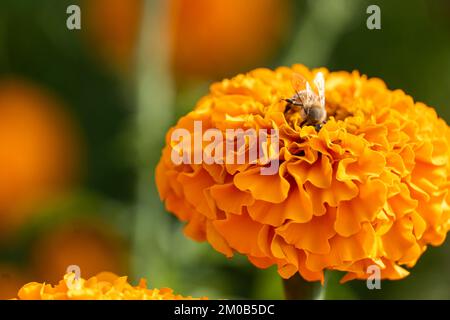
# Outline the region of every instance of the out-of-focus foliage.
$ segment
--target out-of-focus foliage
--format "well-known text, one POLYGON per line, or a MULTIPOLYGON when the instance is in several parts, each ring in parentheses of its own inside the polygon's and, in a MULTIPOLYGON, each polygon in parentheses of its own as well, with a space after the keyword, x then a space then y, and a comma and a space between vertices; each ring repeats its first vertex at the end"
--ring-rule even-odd
POLYGON ((101 64, 92 57, 92 49, 86 46, 79 31, 70 31, 66 28, 67 10, 68 5, 78 2, 45 0, 40 2, 27 0, 23 1, 6 0, 0 2, 0 74, 2 78, 9 76, 18 76, 23 79, 34 83, 53 93, 67 106, 75 124, 80 127, 82 137, 85 143, 85 163, 83 185, 92 190, 97 191, 105 195, 128 201, 133 198, 133 174, 132 165, 133 157, 129 152, 129 140, 123 136, 127 134, 125 130, 130 123, 131 105, 126 99, 127 93, 122 87, 120 81, 101 64))
MULTIPOLYGON (((149 171, 137 170, 138 165, 155 164, 160 155, 163 134, 146 136, 153 128, 165 128, 175 123, 178 116, 192 109, 197 99, 206 93, 211 81, 261 66, 271 67, 298 62, 310 67, 325 66, 331 70, 355 70, 384 79, 390 89, 401 88, 414 97, 434 107, 443 118, 450 120, 450 40, 450 3, 445 0, 414 0, 410 1, 368 0, 199 1, 183 0, 156 1, 104 0, 71 1, 67 0, 2 0, 0 4, 0 83, 19 78, 37 96, 25 104, 28 94, 18 93, 14 96, 24 109, 28 103, 34 111, 15 113, 18 118, 5 118, 0 95, 0 230, 7 230, 7 213, 2 204, 16 199, 18 206, 24 206, 23 198, 9 196, 14 190, 11 178, 19 164, 24 164, 21 181, 32 181, 20 190, 41 191, 69 165, 58 164, 61 157, 73 161, 75 179, 51 191, 55 199, 40 202, 22 214, 16 231, 8 236, 2 231, 0 245, 0 298, 6 298, 12 289, 37 276, 49 282, 61 278, 61 268, 69 261, 93 272, 102 267, 116 269, 110 271, 125 272, 128 266, 135 271, 134 280, 147 276, 150 286, 170 286, 185 294, 215 298, 282 298, 281 282, 274 269, 256 270, 243 256, 228 260, 207 246, 186 240, 177 221, 162 211, 149 171), (169 65, 151 73, 151 79, 136 76, 145 68, 136 58, 147 35, 150 43, 156 34, 164 36, 171 48, 167 48, 169 65), (141 29, 148 3, 164 5, 157 17, 162 22, 150 31, 141 29), (80 5, 82 30, 66 29, 67 7, 72 4, 80 5), (382 30, 367 30, 367 7, 372 4, 380 5, 382 30), (155 90, 144 98, 135 98, 138 79, 145 79, 155 90), (139 158, 140 143, 136 137, 139 120, 139 133, 152 143, 152 150, 145 150, 143 159, 139 158), (64 142, 59 150, 53 141, 65 141, 68 132, 75 132, 77 143, 64 142), (57 109, 70 124, 62 124, 46 108, 57 109), (155 230, 155 243, 146 243, 146 230, 155 230), (160 110, 161 100, 175 101, 170 110, 160 110), (149 214, 146 220, 137 219, 136 211, 149 214), (47 102, 42 114, 39 105, 46 99, 57 102, 47 102), (49 275, 42 271, 50 259, 54 264, 48 266, 49 275), (74 242, 93 251, 84 252, 74 242), (150 110, 149 117, 143 117, 142 110, 150 110), (37 164, 45 168, 36 171, 37 164)), ((449 241, 440 248, 429 248, 407 279, 394 282, 382 281, 382 290, 368 290, 364 282, 354 281, 340 286, 340 273, 328 273, 326 298, 450 298, 449 241)), ((149 63, 157 66, 161 60, 156 53, 145 56, 149 63)), ((11 98, 6 104, 6 109, 13 105, 11 98)), ((140 90, 145 92, 145 83, 140 83, 140 90)))

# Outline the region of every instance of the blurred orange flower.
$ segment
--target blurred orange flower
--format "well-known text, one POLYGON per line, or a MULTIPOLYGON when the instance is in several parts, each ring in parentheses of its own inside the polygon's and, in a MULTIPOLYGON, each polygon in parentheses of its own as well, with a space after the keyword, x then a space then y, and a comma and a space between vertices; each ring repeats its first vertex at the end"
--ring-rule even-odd
POLYGON ((64 278, 55 286, 43 283, 32 282, 25 285, 18 291, 18 300, 193 300, 196 298, 182 296, 174 293, 172 289, 168 288, 154 289, 148 289, 145 279, 141 279, 138 286, 133 286, 127 282, 127 276, 121 277, 109 272, 103 272, 87 280, 81 279, 76 279, 75 273, 65 274, 64 278))
POLYGON ((73 265, 79 266, 84 277, 91 277, 104 270, 109 270, 119 274, 127 272, 127 257, 128 253, 123 240, 109 225, 97 219, 83 219, 79 218, 76 220, 71 220, 55 227, 51 230, 46 231, 41 238, 39 238, 32 248, 31 267, 36 279, 54 284, 65 274, 68 266, 73 265))
POLYGON ((129 71, 137 42, 143 6, 143 0, 89 0, 82 3, 82 11, 85 16, 84 20, 86 24, 82 29, 86 31, 86 38, 90 44, 97 52, 100 57, 112 66, 116 66, 120 71, 125 72, 129 71))
MULTIPOLYGON (((400 266, 413 267, 428 245, 442 245, 450 226, 450 152, 449 146, 450 130, 445 121, 438 117, 435 110, 413 99, 400 90, 390 91, 382 80, 363 76, 356 72, 329 72, 324 68, 311 71, 302 65, 296 65, 291 68, 283 67, 274 70, 258 69, 212 85, 209 94, 200 100, 194 110, 180 119, 177 125, 168 132, 162 156, 156 170, 156 181, 160 196, 168 210, 187 223, 185 230, 186 235, 198 241, 207 241, 218 251, 229 257, 236 251, 247 256, 254 265, 261 268, 277 265, 279 273, 283 278, 288 278, 299 272, 306 280, 324 282, 324 269, 347 271, 344 281, 356 278, 367 278, 366 270, 369 265, 379 265, 382 278, 397 279, 405 277, 409 272, 400 266), (228 128, 256 129, 277 128, 280 134, 279 172, 273 176, 260 175, 260 164, 174 164, 171 159, 171 133, 178 128, 185 128, 193 135, 193 121, 202 121, 203 129, 218 128, 223 132, 228 128), (326 81, 326 96, 327 122, 319 132, 312 126, 300 126, 297 118, 285 113, 286 103, 281 99, 293 96, 292 79, 295 72, 311 81, 319 71, 324 73, 326 81)), ((226 153, 222 159, 226 163, 226 153)))
POLYGON ((22 225, 33 212, 37 204, 48 199, 65 190, 72 185, 78 174, 80 162, 80 143, 77 131, 73 122, 64 111, 62 105, 51 95, 27 82, 14 79, 2 79, 0 83, 0 236, 4 236, 22 225))
MULTIPOLYGON (((171 0, 167 2, 168 14, 167 26, 169 30, 169 37, 172 65, 176 73, 182 77, 215 77, 227 75, 266 63, 272 58, 286 37, 290 24, 293 20, 291 0, 195 0, 171 0)), ((84 0, 82 12, 86 12, 86 25, 83 29, 91 46, 106 61, 122 71, 129 71, 131 66, 137 44, 143 8, 143 0, 84 0)))
POLYGON ((293 19, 291 2, 287 0, 198 0, 194 1, 184 0, 171 0, 169 21, 171 22, 172 42, 171 48, 172 52, 173 67, 176 73, 183 77, 210 77, 214 78, 228 76, 238 72, 266 64, 273 58, 288 33, 289 27, 293 19))

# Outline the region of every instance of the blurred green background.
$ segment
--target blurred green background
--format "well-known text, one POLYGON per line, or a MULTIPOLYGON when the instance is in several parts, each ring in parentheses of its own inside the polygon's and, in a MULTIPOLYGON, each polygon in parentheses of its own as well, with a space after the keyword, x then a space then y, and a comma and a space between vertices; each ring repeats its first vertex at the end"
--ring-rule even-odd
MULTIPOLYGON (((18 287, 29 281, 57 282, 70 264, 79 264, 83 278, 104 270, 130 276, 132 282, 146 276, 151 287, 168 286, 185 295, 206 296, 213 298, 245 298, 278 299, 283 297, 281 281, 275 269, 257 270, 241 256, 228 260, 204 243, 200 244, 183 238, 181 223, 164 211, 155 189, 153 172, 160 155, 166 130, 183 114, 190 110, 212 82, 258 67, 271 67, 301 63, 311 67, 324 66, 332 70, 357 70, 365 74, 382 78, 391 89, 401 88, 416 99, 436 108, 439 114, 448 121, 450 117, 450 2, 445 0, 379 1, 353 0, 172 0, 165 1, 145 0, 1 0, 0 5, 0 298, 14 297, 18 287), (66 9, 71 3, 81 7, 81 30, 68 30, 66 9), (381 30, 368 30, 366 9, 371 3, 381 7, 381 30)), ((450 244, 448 240, 441 248, 429 247, 408 278, 397 282, 382 281, 382 290, 368 290, 364 281, 354 281, 341 286, 338 282, 342 273, 327 274, 326 298, 335 299, 379 298, 450 299, 450 244)))

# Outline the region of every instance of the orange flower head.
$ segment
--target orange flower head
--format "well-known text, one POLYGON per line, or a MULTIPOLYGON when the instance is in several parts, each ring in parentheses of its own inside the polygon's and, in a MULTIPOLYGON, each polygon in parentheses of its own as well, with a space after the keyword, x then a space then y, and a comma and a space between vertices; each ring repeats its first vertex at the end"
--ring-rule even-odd
POLYGON ((67 273, 64 277, 57 285, 53 286, 49 284, 43 283, 32 282, 25 285, 18 291, 18 300, 191 300, 196 299, 189 296, 185 297, 174 293, 172 289, 168 288, 154 289, 148 289, 145 279, 141 279, 138 286, 132 286, 127 280, 126 276, 120 277, 110 272, 103 272, 86 280, 82 278, 77 278, 74 273, 67 273))
MULTIPOLYGON (((368 266, 379 266, 382 279, 401 279, 409 273, 404 267, 412 268, 429 244, 436 246, 442 244, 450 227, 450 176, 449 145, 450 131, 445 121, 439 118, 434 109, 415 101, 401 90, 389 90, 382 80, 361 75, 357 72, 329 72, 323 68, 311 71, 301 64, 291 68, 281 67, 275 70, 258 69, 212 85, 209 94, 200 100, 194 110, 180 119, 167 135, 167 142, 156 170, 156 181, 160 196, 168 210, 187 223, 184 234, 198 241, 207 241, 218 251, 230 258, 235 251, 244 254, 256 267, 265 268, 276 264, 282 278, 289 278, 298 272, 307 281, 324 281, 324 269, 346 271, 343 281, 368 278, 368 266), (172 134, 178 129, 185 129, 195 142, 195 122, 201 122, 203 131, 213 128, 223 133, 228 129, 276 129, 279 133, 278 171, 273 175, 261 175, 262 162, 229 163, 226 157, 231 153, 224 151, 222 161, 208 162, 173 162, 173 154, 178 152, 172 134), (311 82, 319 71, 324 74, 327 118, 321 129, 303 124, 298 111, 287 110, 286 98, 293 97, 292 79, 297 73, 311 82)), ((205 153, 211 144, 203 139, 197 148, 205 153)), ((247 139, 244 148, 238 150, 250 150, 247 139)), ((265 155, 273 160, 274 152, 265 155)))

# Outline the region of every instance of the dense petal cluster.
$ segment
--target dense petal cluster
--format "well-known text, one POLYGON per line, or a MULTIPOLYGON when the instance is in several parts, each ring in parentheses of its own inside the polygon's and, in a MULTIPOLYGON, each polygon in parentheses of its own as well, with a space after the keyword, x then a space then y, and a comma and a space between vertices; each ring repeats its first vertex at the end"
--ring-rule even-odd
POLYGON ((33 282, 26 284, 18 291, 18 300, 192 300, 192 297, 184 297, 180 295, 174 294, 172 289, 168 288, 156 289, 148 289, 145 280, 141 279, 138 286, 133 286, 127 282, 127 277, 119 277, 112 273, 108 272, 103 272, 87 280, 81 279, 75 279, 75 273, 70 273, 66 274, 63 279, 55 286, 49 284, 33 282))
POLYGON ((325 269, 347 271, 343 281, 368 278, 367 267, 374 264, 380 266, 382 278, 397 279, 405 277, 409 273, 401 266, 412 267, 429 244, 441 245, 450 227, 450 210, 449 179, 450 175, 449 146, 450 130, 445 121, 438 117, 435 110, 413 99, 400 90, 390 91, 382 80, 361 75, 357 72, 329 72, 325 69, 310 70, 302 65, 295 65, 291 68, 283 67, 274 70, 258 69, 212 85, 209 94, 200 100, 194 110, 179 120, 176 126, 167 133, 166 145, 156 171, 156 179, 159 192, 168 210, 187 223, 185 229, 186 235, 198 241, 207 241, 218 251, 229 257, 236 251, 247 256, 254 265, 261 268, 277 265, 279 273, 283 278, 288 278, 298 272, 309 281, 323 281, 325 269), (236 164, 175 164, 171 159, 172 148, 171 133, 178 128, 184 128, 193 133, 193 121, 202 121, 203 129, 216 128, 223 131, 229 128, 277 128, 280 133, 279 171, 277 175, 260 175, 260 163, 236 164), (285 113, 286 103, 282 99, 293 95, 291 80, 295 72, 311 81, 319 70, 325 75, 327 122, 319 132, 311 126, 301 126, 297 116, 285 113))

